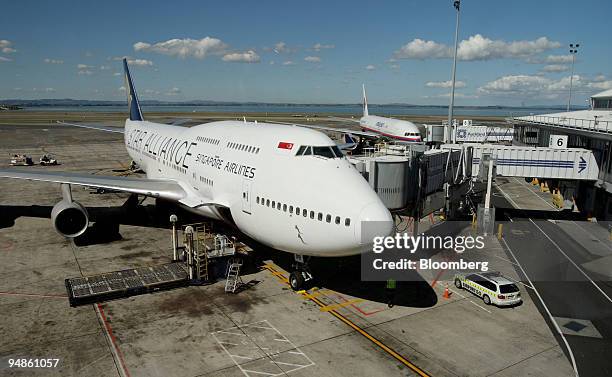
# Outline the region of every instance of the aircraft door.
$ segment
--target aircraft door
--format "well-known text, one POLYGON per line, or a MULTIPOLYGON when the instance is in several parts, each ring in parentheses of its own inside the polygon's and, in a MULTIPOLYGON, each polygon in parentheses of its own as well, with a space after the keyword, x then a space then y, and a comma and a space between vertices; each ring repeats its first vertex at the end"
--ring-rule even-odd
POLYGON ((242 210, 244 213, 251 214, 251 206, 252 202, 251 193, 251 181, 247 179, 243 179, 242 192, 242 210))

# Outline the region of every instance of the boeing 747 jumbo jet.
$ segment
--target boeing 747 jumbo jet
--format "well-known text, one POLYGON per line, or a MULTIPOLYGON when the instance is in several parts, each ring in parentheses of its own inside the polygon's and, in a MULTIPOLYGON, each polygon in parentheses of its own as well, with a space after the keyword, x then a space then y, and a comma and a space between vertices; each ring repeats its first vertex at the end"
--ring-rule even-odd
MULTIPOLYGON (((107 177, 87 174, 0 169, 0 177, 60 183, 63 199, 52 208, 51 219, 56 230, 65 237, 77 237, 87 230, 89 223, 87 209, 72 199, 71 184, 115 190, 173 201, 199 215, 232 224, 249 237, 272 248, 298 255, 324 257, 347 256, 360 253, 369 248, 368 242, 378 235, 390 235, 394 226, 390 213, 366 181, 348 161, 335 143, 323 133, 297 126, 236 121, 213 122, 188 128, 145 121, 139 103, 127 63, 123 60, 128 99, 129 115, 124 129, 94 125, 70 124, 74 126, 123 133, 128 154, 146 173, 146 178, 124 177, 107 177)), ((290 279, 292 288, 299 289, 312 277, 305 263, 297 263, 290 279)))
POLYGON ((404 143, 421 142, 421 135, 417 126, 413 123, 409 121, 373 115, 369 115, 365 86, 362 86, 363 92, 363 116, 359 119, 334 117, 329 119, 337 121, 350 122, 358 123, 362 130, 360 131, 349 129, 312 125, 302 124, 295 124, 297 125, 310 128, 344 133, 350 135, 356 135, 367 138, 376 139, 383 137, 404 143))

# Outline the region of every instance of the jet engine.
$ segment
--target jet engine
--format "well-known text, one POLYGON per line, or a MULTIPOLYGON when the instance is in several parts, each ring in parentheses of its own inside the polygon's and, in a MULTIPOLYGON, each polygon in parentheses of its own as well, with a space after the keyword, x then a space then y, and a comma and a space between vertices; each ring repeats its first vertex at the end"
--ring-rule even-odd
POLYGON ((87 230, 89 223, 89 218, 86 209, 78 202, 62 200, 54 206, 51 212, 51 219, 56 230, 60 234, 66 237, 73 238, 82 235, 87 230))

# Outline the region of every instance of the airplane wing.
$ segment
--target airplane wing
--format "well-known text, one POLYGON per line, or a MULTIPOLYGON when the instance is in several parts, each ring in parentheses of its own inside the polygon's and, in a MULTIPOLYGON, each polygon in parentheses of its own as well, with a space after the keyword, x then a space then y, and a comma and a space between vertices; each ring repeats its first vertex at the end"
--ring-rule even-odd
POLYGON ((347 122, 360 123, 360 120, 358 119, 353 118, 349 118, 333 117, 331 116, 327 118, 333 121, 343 122, 347 122))
POLYGON ((52 172, 30 171, 15 169, 0 169, 0 177, 69 184, 114 190, 119 191, 166 199, 180 202, 191 207, 197 207, 205 205, 223 205, 198 195, 197 200, 184 189, 177 181, 169 180, 128 177, 108 176, 103 176, 80 173, 64 172, 52 172))
POLYGON ((58 125, 75 127, 91 129, 108 132, 119 133, 123 134, 124 132, 124 128, 104 126, 103 125, 91 124, 86 124, 68 123, 60 121, 55 121, 58 125))
POLYGON ((296 126, 309 128, 313 129, 324 130, 343 133, 361 136, 370 138, 374 138, 376 139, 380 138, 380 134, 374 133, 376 132, 361 131, 345 128, 330 127, 324 126, 303 124, 297 123, 288 123, 272 121, 266 121, 269 123, 292 125, 296 126))

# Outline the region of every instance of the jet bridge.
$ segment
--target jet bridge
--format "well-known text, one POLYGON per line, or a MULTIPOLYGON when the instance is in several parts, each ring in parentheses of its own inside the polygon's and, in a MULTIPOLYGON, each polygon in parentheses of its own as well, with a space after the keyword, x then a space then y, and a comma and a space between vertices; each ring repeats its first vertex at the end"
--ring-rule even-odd
POLYGON ((478 176, 483 155, 491 155, 496 161, 497 175, 509 177, 527 177, 545 179, 581 180, 592 181, 598 180, 599 168, 592 151, 580 148, 567 148, 563 149, 526 146, 509 146, 494 144, 463 143, 465 144, 443 144, 440 149, 455 151, 460 151, 471 147, 473 151, 471 166, 473 176, 478 176))

